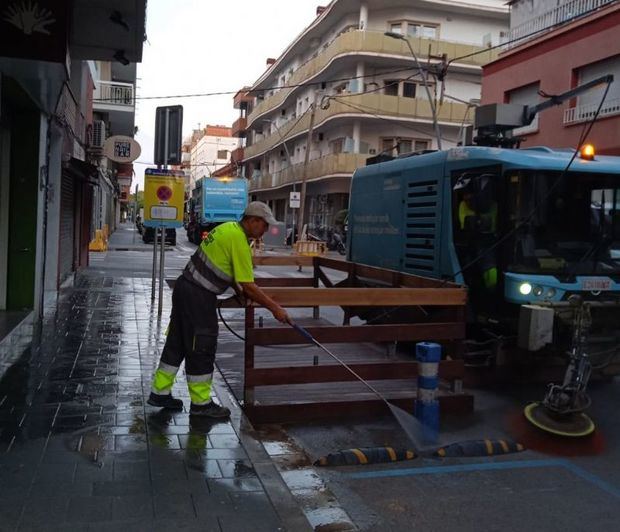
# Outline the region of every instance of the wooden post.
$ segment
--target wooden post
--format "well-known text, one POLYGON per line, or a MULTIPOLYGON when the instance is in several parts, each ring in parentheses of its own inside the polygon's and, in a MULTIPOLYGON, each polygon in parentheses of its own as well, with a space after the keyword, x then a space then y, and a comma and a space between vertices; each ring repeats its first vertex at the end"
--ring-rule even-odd
MULTIPOLYGON (((255 321, 255 308, 249 305, 245 310, 245 339, 246 337, 244 352, 244 373, 245 377, 254 369, 254 351, 255 349, 253 341, 249 337, 249 330, 254 329, 255 321)), ((247 385, 248 379, 244 378, 244 395, 243 393, 244 406, 252 406, 254 403, 254 385, 249 386, 247 385)))
MULTIPOLYGON (((346 281, 346 287, 354 287, 355 281, 355 263, 351 262, 347 263, 348 269, 348 273, 346 281)), ((350 322, 352 313, 349 307, 344 307, 344 314, 343 325, 350 325, 350 322)))
MULTIPOLYGON (((318 258, 314 256, 313 265, 313 287, 318 289, 319 285, 319 270, 320 268, 318 258)), ((318 320, 320 317, 320 307, 316 305, 313 309, 313 319, 318 320)))

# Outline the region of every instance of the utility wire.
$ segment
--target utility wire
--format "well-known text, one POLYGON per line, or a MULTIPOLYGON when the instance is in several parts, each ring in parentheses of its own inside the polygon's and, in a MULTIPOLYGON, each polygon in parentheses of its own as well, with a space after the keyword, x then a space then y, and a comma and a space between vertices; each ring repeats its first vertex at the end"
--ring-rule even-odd
MULTIPOLYGON (((345 101, 341 101, 339 97, 330 97, 330 98, 344 105, 357 110, 366 114, 369 114, 380 120, 384 121, 393 125, 395 121, 400 123, 404 128, 424 134, 429 136, 429 132, 410 125, 402 121, 399 117, 389 118, 376 114, 376 112, 380 112, 382 110, 359 104, 355 105, 345 101)), ((451 142, 456 142, 456 140, 446 137, 442 134, 442 138, 451 142)))
MULTIPOLYGON (((331 83, 355 80, 356 79, 373 78, 380 75, 391 74, 410 71, 412 67, 405 67, 382 72, 378 72, 356 76, 352 76, 341 78, 336 78, 320 81, 308 81, 296 84, 288 84, 258 89, 250 89, 244 92, 248 94, 273 90, 292 88, 306 87, 326 83, 331 83)), ((206 97, 228 95, 235 95, 243 90, 235 90, 233 91, 221 91, 202 93, 152 96, 136 96, 131 100, 147 100, 164 99, 183 98, 206 97)), ((99 98, 92 101, 97 102, 111 102, 118 101, 120 98, 99 98)))

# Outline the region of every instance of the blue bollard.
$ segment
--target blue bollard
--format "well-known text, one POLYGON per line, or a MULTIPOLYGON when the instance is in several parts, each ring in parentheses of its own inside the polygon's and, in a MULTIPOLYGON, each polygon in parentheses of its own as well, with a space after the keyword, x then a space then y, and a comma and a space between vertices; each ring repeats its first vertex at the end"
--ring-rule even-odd
POLYGON ((427 342, 421 342, 416 345, 416 356, 419 370, 417 384, 417 399, 415 405, 415 415, 428 432, 429 439, 436 439, 439 429, 439 403, 437 399, 437 391, 439 383, 438 371, 442 348, 439 344, 427 342))

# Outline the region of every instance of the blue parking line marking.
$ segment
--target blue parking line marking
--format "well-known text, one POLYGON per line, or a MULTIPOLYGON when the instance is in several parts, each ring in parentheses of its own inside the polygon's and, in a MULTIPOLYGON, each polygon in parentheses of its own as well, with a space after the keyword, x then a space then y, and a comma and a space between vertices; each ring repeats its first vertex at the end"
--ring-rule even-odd
POLYGON ((567 460, 551 459, 531 460, 489 462, 470 464, 462 464, 401 469, 397 470, 380 470, 346 474, 346 478, 359 479, 367 479, 395 477, 446 474, 462 472, 487 471, 551 467, 560 467, 565 469, 616 498, 620 498, 620 489, 604 480, 567 460))

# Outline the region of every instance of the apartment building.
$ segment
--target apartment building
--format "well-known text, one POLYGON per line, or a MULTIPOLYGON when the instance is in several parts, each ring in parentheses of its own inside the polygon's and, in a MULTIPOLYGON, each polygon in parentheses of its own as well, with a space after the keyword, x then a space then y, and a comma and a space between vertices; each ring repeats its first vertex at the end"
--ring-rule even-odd
MULTIPOLYGON (((510 3, 511 13, 511 28, 506 38, 511 44, 497 59, 484 67, 482 97, 483 103, 499 102, 525 104, 536 104, 544 99, 543 94, 558 94, 607 74, 613 74, 615 78, 601 107, 598 119, 587 140, 594 144, 599 154, 620 155, 620 17, 620 4, 614 0, 514 0, 510 3)), ((514 131, 523 138, 523 146, 575 147, 578 143, 585 123, 593 118, 602 100, 604 87, 599 87, 539 114, 531 125, 514 131)))
POLYGON ((508 28, 508 10, 499 3, 457 2, 446 0, 334 0, 327 6, 318 8, 316 19, 275 59, 268 59, 266 72, 252 85, 241 90, 234 98, 234 106, 241 112, 232 132, 243 139, 243 152, 234 155, 242 158, 241 174, 249 178, 252 197, 269 203, 279 219, 292 220, 293 212, 288 209, 289 192, 299 189, 303 176, 307 182, 306 221, 314 232, 332 225, 337 212, 347 207, 350 182, 353 171, 373 155, 404 153, 438 148, 427 91, 435 103, 443 148, 456 145, 465 126, 473 117, 472 109, 480 99, 481 66, 496 58, 496 52, 487 48, 500 42, 508 28), (436 75, 449 61, 446 77, 436 75), (424 72, 416 67, 409 45, 424 72))
POLYGON ((238 148, 240 144, 239 138, 232 136, 232 132, 230 127, 219 125, 208 125, 201 129, 194 130, 191 139, 190 147, 189 168, 190 173, 189 186, 190 190, 194 188, 196 181, 204 177, 210 177, 219 169, 226 166, 229 162, 230 157, 232 152, 238 148))
POLYGON ((90 152, 92 162, 98 166, 101 185, 95 192, 93 211, 93 227, 100 230, 105 224, 112 232, 120 221, 127 219, 130 208, 131 185, 134 172, 132 163, 115 163, 102 155, 102 148, 106 138, 117 135, 135 137, 135 99, 137 72, 137 64, 130 62, 125 64, 118 61, 112 62, 96 61, 92 63, 94 83, 92 142, 90 152))
MULTIPOLYGON (((141 61, 145 32, 146 0, 111 0, 94 6, 90 0, 27 2, 15 1, 0 5, 0 349, 10 333, 42 315, 47 294, 52 301, 62 283, 68 281, 76 270, 88 265, 88 247, 92 232, 93 207, 97 191, 103 186, 100 172, 94 159, 96 112, 95 95, 98 76, 94 62, 133 63, 141 61), (32 16, 35 9, 41 19, 32 16)), ((116 192, 118 185, 109 181, 116 192)))

